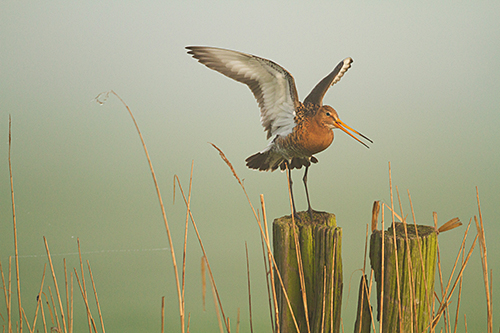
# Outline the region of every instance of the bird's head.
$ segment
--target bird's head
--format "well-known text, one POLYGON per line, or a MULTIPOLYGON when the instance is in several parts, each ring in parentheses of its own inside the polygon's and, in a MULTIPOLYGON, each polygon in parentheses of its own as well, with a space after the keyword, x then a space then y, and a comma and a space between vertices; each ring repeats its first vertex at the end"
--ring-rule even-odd
POLYGON ((330 106, 326 105, 322 105, 318 111, 317 116, 319 123, 331 129, 340 129, 366 147, 369 148, 369 146, 363 142, 357 137, 350 132, 352 132, 363 138, 373 144, 373 141, 367 137, 355 130, 350 127, 341 121, 336 111, 330 106))

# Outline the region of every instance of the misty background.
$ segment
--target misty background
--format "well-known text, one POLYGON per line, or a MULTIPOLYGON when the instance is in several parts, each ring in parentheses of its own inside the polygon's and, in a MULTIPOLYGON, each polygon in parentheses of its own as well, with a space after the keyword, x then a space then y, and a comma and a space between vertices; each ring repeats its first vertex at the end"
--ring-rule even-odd
MULTIPOLYGON (((12 164, 15 193, 22 295, 26 315, 32 320, 46 257, 43 236, 48 240, 60 286, 64 283, 63 257, 69 268, 79 267, 76 239, 80 240, 83 258, 91 264, 107 331, 134 332, 160 332, 161 296, 166 299, 166 332, 180 332, 177 295, 166 233, 150 173, 138 135, 124 106, 113 96, 102 106, 92 100, 100 93, 112 89, 122 97, 133 112, 144 136, 160 185, 179 264, 181 260, 186 209, 178 191, 173 204, 173 176, 178 175, 187 192, 192 160, 194 165, 191 207, 206 249, 226 313, 235 327, 238 308, 241 312, 241 332, 249 332, 245 248, 248 242, 251 272, 254 331, 271 332, 259 231, 253 214, 235 178, 208 141, 220 146, 244 183, 254 206, 259 207, 259 195, 264 193, 268 221, 290 213, 285 173, 261 173, 246 168, 244 159, 268 145, 259 120, 259 109, 249 89, 195 62, 183 48, 188 45, 218 46, 257 55, 277 62, 294 76, 300 100, 346 56, 355 59, 350 71, 325 96, 324 103, 335 108, 343 121, 375 141, 368 150, 338 130, 331 147, 316 156, 319 160, 309 171, 309 186, 313 208, 334 213, 343 232, 344 287, 342 317, 346 332, 354 326, 360 270, 363 264, 366 223, 370 223, 373 200, 381 200, 390 205, 388 166, 391 162, 393 185, 399 188, 405 216, 412 221, 407 192, 411 194, 417 223, 433 225, 432 212, 437 211, 439 226, 456 216, 465 224, 477 213, 476 190, 478 186, 488 249, 489 268, 493 270, 493 309, 498 308, 499 224, 500 154, 498 128, 500 124, 500 30, 498 1, 377 2, 277 1, 2 1, 0 7, 0 259, 6 275, 10 256, 14 254, 8 161, 8 117, 12 116, 12 164)), ((202 305, 199 244, 190 225, 186 271, 186 311, 191 313, 191 332, 218 332, 218 325, 210 293, 205 312, 202 305)), ((486 305, 480 258, 477 246, 464 275, 459 331, 464 331, 463 314, 467 314, 468 331, 486 331, 486 305)), ((439 235, 443 274, 446 283, 465 230, 465 226, 439 235)), ((87 328, 83 302, 75 279, 75 332, 87 328)), ((306 209, 301 170, 293 172, 298 210, 306 209)), ((467 249, 476 233, 472 225, 467 249)), ((49 274, 44 284, 53 285, 49 274)), ((17 310, 15 292, 12 303, 17 310)), ((5 319, 3 301, 0 310, 5 319)))

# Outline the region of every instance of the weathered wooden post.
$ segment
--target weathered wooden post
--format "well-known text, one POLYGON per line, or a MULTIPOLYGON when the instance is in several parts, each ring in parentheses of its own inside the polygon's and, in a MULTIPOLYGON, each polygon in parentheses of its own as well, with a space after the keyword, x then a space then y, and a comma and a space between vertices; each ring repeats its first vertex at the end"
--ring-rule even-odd
MULTIPOLYGON (((296 319, 300 332, 308 332, 308 324, 311 332, 330 332, 333 326, 333 332, 339 332, 343 281, 342 276, 341 243, 342 230, 336 226, 336 219, 334 214, 323 212, 315 212, 311 221, 308 212, 299 212, 300 220, 295 219, 294 225, 290 216, 286 216, 276 219, 273 224, 273 238, 274 256, 296 319), (301 285, 305 285, 306 303, 304 300, 301 285), (303 273, 303 283, 300 277, 301 265, 303 273), (302 265, 298 264, 301 259, 302 265)), ((279 280, 275 278, 281 332, 297 332, 290 310, 279 280)))
POLYGON ((378 321, 382 320, 382 332, 426 332, 431 321, 437 250, 437 232, 434 227, 419 225, 418 226, 395 223, 396 242, 394 239, 394 231, 392 225, 384 234, 384 251, 382 252, 382 231, 376 229, 372 233, 370 243, 370 254, 371 266, 374 271, 377 287, 378 321), (383 297, 380 296, 383 285, 383 297), (382 253, 384 259, 382 268, 382 253))

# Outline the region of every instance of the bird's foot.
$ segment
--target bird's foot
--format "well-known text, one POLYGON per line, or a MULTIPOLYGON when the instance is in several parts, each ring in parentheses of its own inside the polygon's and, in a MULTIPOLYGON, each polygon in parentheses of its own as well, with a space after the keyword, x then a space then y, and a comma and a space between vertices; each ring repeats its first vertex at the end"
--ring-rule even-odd
POLYGON ((293 217, 295 221, 302 222, 302 220, 300 216, 297 211, 294 211, 293 213, 293 217))
POLYGON ((311 223, 314 219, 314 213, 320 213, 320 212, 313 209, 309 206, 308 211, 310 218, 311 223))

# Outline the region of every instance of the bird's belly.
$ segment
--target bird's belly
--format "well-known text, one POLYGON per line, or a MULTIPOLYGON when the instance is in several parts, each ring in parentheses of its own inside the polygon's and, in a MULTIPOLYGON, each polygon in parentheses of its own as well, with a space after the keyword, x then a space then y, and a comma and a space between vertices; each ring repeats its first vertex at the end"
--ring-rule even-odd
POLYGON ((331 135, 298 135, 290 135, 284 138, 282 137, 277 137, 274 141, 274 145, 277 152, 287 159, 296 158, 307 158, 326 149, 330 145, 333 140, 333 132, 330 131, 331 135))

